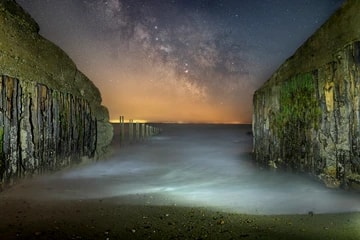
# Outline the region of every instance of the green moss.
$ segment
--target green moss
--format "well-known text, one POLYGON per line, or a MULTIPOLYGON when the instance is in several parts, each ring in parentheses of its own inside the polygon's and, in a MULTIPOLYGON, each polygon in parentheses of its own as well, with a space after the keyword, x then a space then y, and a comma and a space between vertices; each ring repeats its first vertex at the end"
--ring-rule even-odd
POLYGON ((321 110, 318 102, 315 95, 315 85, 313 79, 313 75, 309 73, 304 74, 300 74, 290 79, 281 86, 280 93, 279 101, 280 107, 279 111, 275 117, 272 124, 273 128, 277 131, 280 136, 285 132, 281 131, 285 128, 284 127, 292 125, 303 128, 313 128, 318 129, 319 119, 321 115, 321 110))
POLYGON ((353 173, 349 175, 349 179, 352 179, 357 181, 360 182, 360 175, 355 173, 353 173))
POLYGON ((334 178, 336 178, 336 172, 337 174, 336 167, 332 166, 330 166, 328 167, 325 169, 324 168, 324 172, 325 174, 334 178))
POLYGON ((12 18, 16 18, 19 24, 20 25, 24 25, 32 31, 35 32, 39 32, 39 26, 27 12, 23 10, 23 8, 14 1, 4 0, 0 0, 0 11, 6 11, 12 18))

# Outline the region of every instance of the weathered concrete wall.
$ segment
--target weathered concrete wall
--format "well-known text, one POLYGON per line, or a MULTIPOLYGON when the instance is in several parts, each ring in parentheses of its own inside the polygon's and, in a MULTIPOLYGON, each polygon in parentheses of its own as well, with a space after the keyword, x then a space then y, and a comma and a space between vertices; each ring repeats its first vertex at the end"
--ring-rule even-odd
POLYGON ((58 47, 38 34, 39 28, 36 22, 13 0, 0 0, 0 125, 0 186, 11 182, 15 179, 42 172, 61 168, 80 161, 86 158, 98 158, 103 156, 111 142, 112 136, 112 127, 108 120, 109 116, 107 109, 101 105, 101 96, 99 91, 91 81, 77 69, 72 60, 58 47))
POLYGON ((360 180, 360 22, 360 0, 348 0, 339 10, 284 63, 262 87, 255 92, 253 102, 254 106, 253 125, 255 159, 261 165, 275 168, 286 169, 308 173, 319 178, 329 187, 359 188, 360 180))

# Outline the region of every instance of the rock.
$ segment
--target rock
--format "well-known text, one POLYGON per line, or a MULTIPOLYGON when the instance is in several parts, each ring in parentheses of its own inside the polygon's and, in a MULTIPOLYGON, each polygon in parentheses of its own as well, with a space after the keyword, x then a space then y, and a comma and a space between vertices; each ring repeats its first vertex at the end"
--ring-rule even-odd
POLYGON ((97 157, 100 158, 105 155, 108 151, 110 145, 113 138, 113 127, 111 123, 110 125, 109 118, 109 113, 107 108, 103 106, 98 106, 94 114, 95 114, 97 121, 97 136, 96 149, 97 157))

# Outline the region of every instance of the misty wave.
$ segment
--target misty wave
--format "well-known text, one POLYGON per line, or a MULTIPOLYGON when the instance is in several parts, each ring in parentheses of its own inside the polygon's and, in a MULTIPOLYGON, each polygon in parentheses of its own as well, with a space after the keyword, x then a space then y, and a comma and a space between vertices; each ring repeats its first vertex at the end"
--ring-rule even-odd
POLYGON ((111 159, 64 171, 48 176, 40 177, 13 189, 7 192, 9 196, 25 198, 62 199, 98 199, 111 198, 120 204, 139 204, 189 206, 198 206, 207 207, 234 212, 254 214, 290 214, 297 213, 301 214, 310 212, 321 213, 360 211, 360 195, 340 190, 327 189, 322 184, 307 177, 295 174, 266 171, 255 167, 251 158, 252 138, 248 133, 250 126, 232 125, 163 125, 163 134, 138 144, 120 148, 118 143, 114 141, 114 154, 111 159))

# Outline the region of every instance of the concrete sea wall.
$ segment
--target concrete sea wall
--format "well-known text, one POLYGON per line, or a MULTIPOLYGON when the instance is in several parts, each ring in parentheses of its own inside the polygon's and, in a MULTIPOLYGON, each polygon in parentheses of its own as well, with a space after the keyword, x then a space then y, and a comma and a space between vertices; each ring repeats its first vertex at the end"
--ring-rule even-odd
POLYGON ((253 118, 254 150, 256 160, 260 165, 272 168, 288 170, 307 173, 321 180, 329 187, 359 189, 360 185, 360 13, 360 1, 354 0, 347 0, 341 8, 282 65, 262 87, 255 92, 253 100, 254 111, 253 118))
POLYGON ((13 0, 0 0, 0 187, 10 184, 17 179, 63 168, 86 159, 99 159, 106 153, 113 135, 107 109, 101 105, 101 96, 99 91, 91 81, 77 69, 74 63, 62 50, 39 34, 39 28, 36 22, 13 0))

